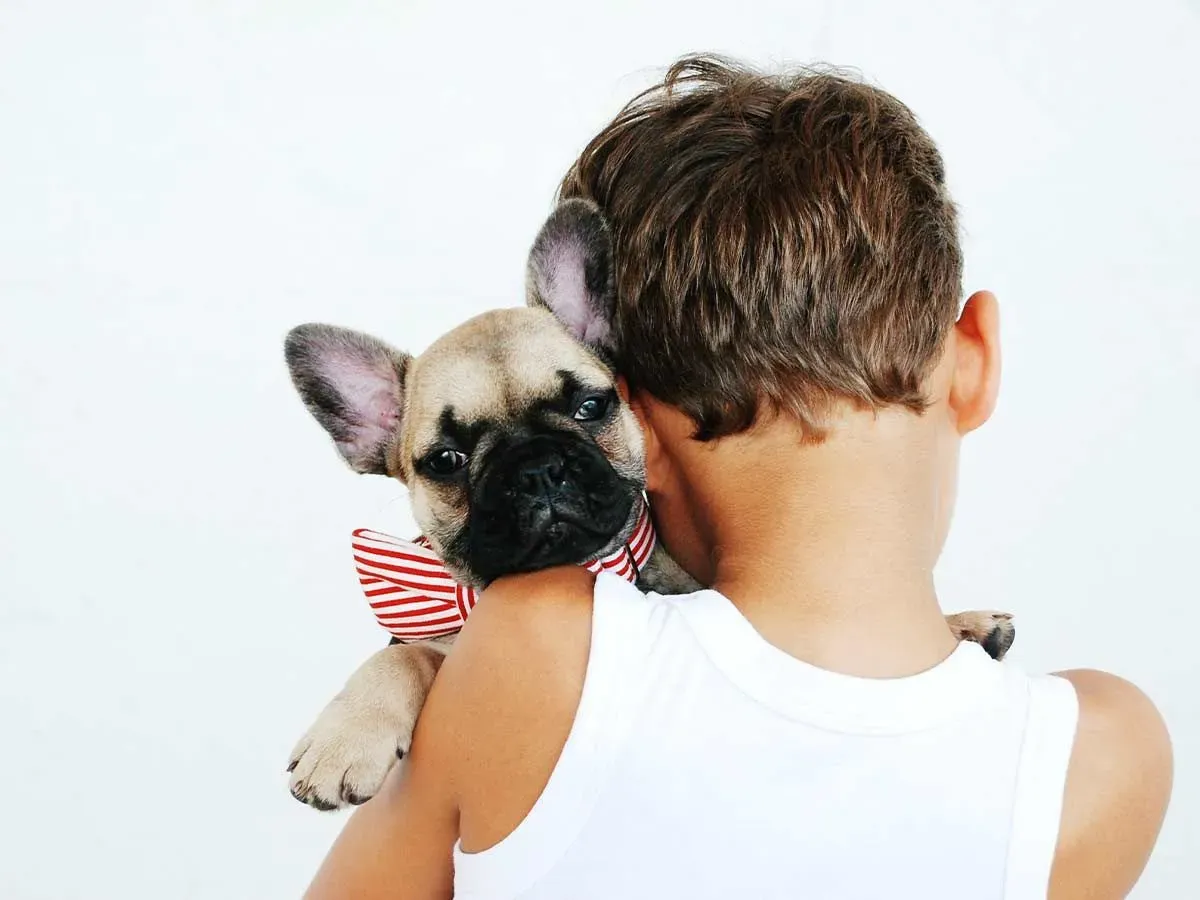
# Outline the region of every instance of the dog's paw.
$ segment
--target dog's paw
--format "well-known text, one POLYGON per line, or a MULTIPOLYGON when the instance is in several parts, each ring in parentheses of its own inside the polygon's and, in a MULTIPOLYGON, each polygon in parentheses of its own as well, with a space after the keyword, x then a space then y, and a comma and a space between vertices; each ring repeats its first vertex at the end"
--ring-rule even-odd
POLYGON ((392 766, 408 752, 416 720, 437 671, 449 647, 449 641, 393 645, 373 655, 351 677, 342 691, 329 703, 292 752, 289 765, 291 794, 297 799, 322 811, 366 802, 379 791, 392 766))
POLYGON ((1011 614, 992 611, 971 611, 948 616, 947 622, 958 640, 969 640, 980 644, 994 659, 1001 660, 1007 654, 1015 639, 1015 628, 1011 614))
POLYGON ((297 800, 323 811, 364 803, 378 792, 393 765, 406 754, 415 723, 415 715, 410 719, 401 718, 342 694, 331 701, 293 750, 288 768, 290 792, 297 800))

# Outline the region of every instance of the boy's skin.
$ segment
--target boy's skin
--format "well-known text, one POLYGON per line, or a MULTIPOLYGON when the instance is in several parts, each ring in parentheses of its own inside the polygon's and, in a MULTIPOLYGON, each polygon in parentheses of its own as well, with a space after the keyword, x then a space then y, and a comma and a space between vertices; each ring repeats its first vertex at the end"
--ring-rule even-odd
MULTIPOLYGON (((969 298, 926 385, 930 407, 922 415, 894 407, 875 412, 841 408, 823 443, 802 445, 800 424, 785 416, 765 414, 751 431, 706 443, 693 440, 694 424, 684 413, 642 393, 630 398, 646 434, 648 487, 662 541, 692 575, 727 596, 768 642, 797 658, 831 670, 864 677, 900 677, 936 666, 956 647, 936 600, 932 572, 946 536, 954 502, 960 441, 991 417, 1001 380, 998 312, 995 297, 982 291, 969 298)), ((439 898, 452 896, 452 847, 458 839, 467 853, 486 849, 506 837, 528 814, 554 770, 581 696, 590 640, 593 578, 582 568, 566 568, 503 579, 486 591, 434 684, 418 725, 408 764, 349 821, 306 896, 310 898, 439 898)), ((1165 725, 1150 700, 1133 685, 1107 672, 1061 672, 1077 689, 1080 711, 1049 895, 1052 900, 1100 900, 1127 896, 1146 864, 1164 818, 1172 783, 1172 751, 1165 725)))

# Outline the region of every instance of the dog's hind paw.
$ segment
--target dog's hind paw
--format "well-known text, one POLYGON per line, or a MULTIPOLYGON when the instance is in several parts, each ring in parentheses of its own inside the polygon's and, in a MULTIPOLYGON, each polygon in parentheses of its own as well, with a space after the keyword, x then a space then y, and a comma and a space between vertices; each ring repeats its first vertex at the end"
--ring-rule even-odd
POLYGON ((969 640, 980 644, 994 659, 1001 660, 1007 654, 1015 639, 1015 628, 1012 615, 1008 613, 991 611, 971 611, 945 617, 947 623, 958 640, 969 640))

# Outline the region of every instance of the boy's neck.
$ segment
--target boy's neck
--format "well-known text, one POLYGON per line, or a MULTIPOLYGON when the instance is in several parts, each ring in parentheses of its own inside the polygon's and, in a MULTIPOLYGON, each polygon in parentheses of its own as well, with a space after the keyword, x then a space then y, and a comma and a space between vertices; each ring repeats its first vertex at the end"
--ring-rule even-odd
POLYGON ((689 508, 712 563, 711 585, 733 601, 767 640, 792 655, 824 668, 867 677, 893 677, 925 670, 948 656, 956 645, 937 603, 932 572, 941 544, 941 472, 947 471, 946 453, 955 453, 956 445, 944 445, 937 428, 906 411, 855 418, 820 445, 800 445, 795 430, 784 423, 771 423, 747 435, 725 439, 682 468, 682 489, 676 501, 689 508))

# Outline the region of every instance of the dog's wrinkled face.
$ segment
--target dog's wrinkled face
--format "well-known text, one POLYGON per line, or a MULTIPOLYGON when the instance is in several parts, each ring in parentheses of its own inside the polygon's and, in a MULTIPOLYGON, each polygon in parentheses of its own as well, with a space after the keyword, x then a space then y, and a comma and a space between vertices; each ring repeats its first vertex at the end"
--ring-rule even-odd
POLYGON ((409 487, 416 521, 458 579, 479 587, 504 574, 592 560, 619 547, 633 529, 644 482, 643 448, 638 423, 618 394, 609 359, 611 280, 607 232, 595 208, 573 201, 559 207, 536 241, 529 263, 529 306, 486 313, 444 335, 419 357, 412 358, 367 335, 323 325, 304 325, 290 332, 285 350, 293 380, 306 404, 356 471, 396 476, 409 487))
POLYGON ((415 516, 445 562, 481 584, 508 573, 589 560, 607 551, 627 533, 644 478, 641 437, 636 421, 619 396, 609 367, 570 336, 550 313, 536 309, 510 309, 484 314, 443 337, 410 365, 405 426, 395 449, 395 466, 411 490, 415 516))

